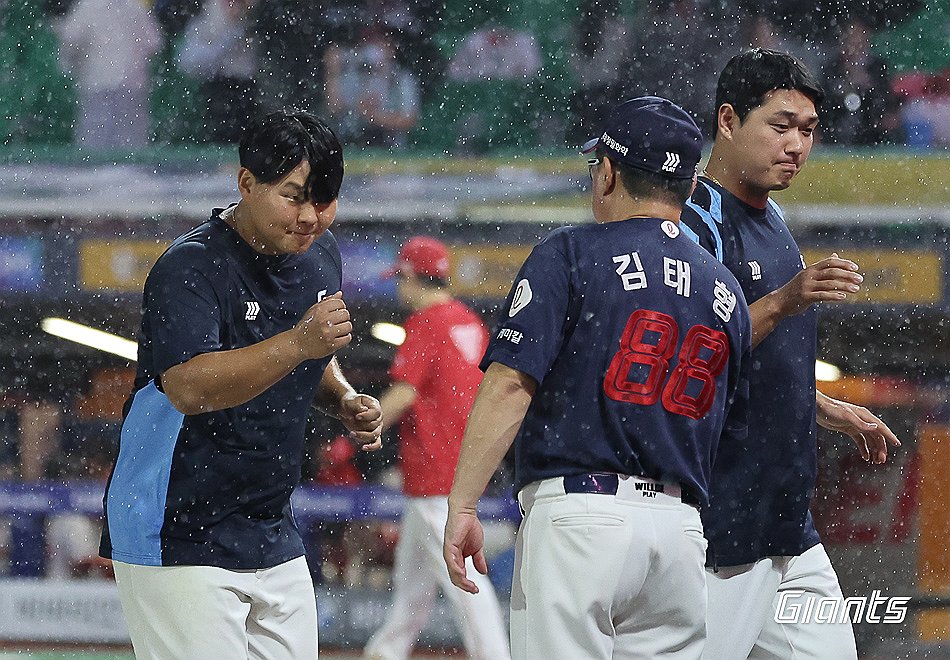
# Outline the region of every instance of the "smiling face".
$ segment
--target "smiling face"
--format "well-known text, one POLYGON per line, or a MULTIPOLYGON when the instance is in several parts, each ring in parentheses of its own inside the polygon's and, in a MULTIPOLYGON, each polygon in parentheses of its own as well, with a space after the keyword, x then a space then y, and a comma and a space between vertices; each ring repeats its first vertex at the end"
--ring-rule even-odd
POLYGON ((305 185, 310 172, 310 163, 304 160, 282 178, 270 183, 259 182, 251 171, 242 167, 238 176, 242 200, 235 212, 235 220, 239 234, 257 251, 267 255, 298 254, 306 252, 317 238, 333 224, 337 210, 337 200, 325 203, 317 203, 307 199, 305 185))
POLYGON ((768 93, 763 104, 751 110, 743 122, 733 113, 728 127, 722 126, 722 121, 727 118, 721 116, 720 133, 732 145, 730 169, 735 172, 742 187, 758 196, 789 187, 791 181, 805 163, 813 146, 814 132, 819 121, 814 102, 799 90, 776 89, 768 93))

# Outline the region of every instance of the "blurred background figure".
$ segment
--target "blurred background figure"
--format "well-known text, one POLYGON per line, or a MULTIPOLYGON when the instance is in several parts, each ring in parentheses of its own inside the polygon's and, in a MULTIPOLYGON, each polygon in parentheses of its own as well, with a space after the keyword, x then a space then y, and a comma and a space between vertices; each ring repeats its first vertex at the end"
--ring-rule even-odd
POLYGON ((400 301, 412 311, 405 322, 406 338, 397 351, 390 369, 392 383, 380 398, 385 428, 400 421, 400 452, 406 500, 393 572, 393 600, 386 621, 365 646, 364 657, 376 660, 399 660, 407 658, 429 618, 438 587, 451 602, 463 642, 471 659, 502 660, 509 657, 508 637, 495 591, 488 577, 471 571, 480 593, 467 595, 452 586, 442 560, 442 537, 448 513, 448 500, 465 426, 482 374, 477 365, 488 343, 487 330, 475 312, 453 297, 448 290, 450 268, 448 248, 441 242, 428 236, 414 236, 404 243, 389 276, 396 276, 400 301))
POLYGON ((843 23, 837 50, 822 70, 822 85, 827 94, 826 108, 822 113, 821 134, 827 142, 845 145, 873 145, 902 140, 899 99, 892 92, 884 60, 871 52, 871 28, 859 17, 853 16, 843 23))
POLYGON ((383 25, 374 25, 363 30, 354 46, 349 48, 335 46, 328 49, 325 58, 325 71, 327 106, 334 125, 338 127, 343 141, 370 147, 398 148, 406 145, 409 133, 418 119, 420 96, 416 77, 397 63, 394 43, 383 25))
POLYGON ((695 0, 648 0, 639 12, 633 29, 634 49, 632 72, 628 79, 627 99, 643 95, 654 95, 670 99, 690 113, 707 138, 711 136, 711 118, 708 109, 712 108, 718 71, 734 50, 732 37, 723 45, 723 34, 728 34, 728 24, 713 14, 709 4, 695 0))
POLYGON ((150 126, 149 100, 150 86, 149 67, 151 59, 160 49, 162 41, 158 25, 143 4, 137 0, 78 0, 58 25, 61 65, 75 80, 79 107, 73 141, 79 146, 90 149, 141 147, 148 142, 150 126))
POLYGON ((257 0, 204 0, 200 13, 186 25, 178 52, 178 66, 184 72, 201 80, 200 90, 205 130, 199 136, 211 142, 232 143, 240 139, 242 127, 259 112, 259 92, 257 82, 259 63, 252 11, 257 0))
POLYGON ((585 141, 596 132, 598 118, 626 98, 632 73, 631 63, 633 36, 630 23, 621 11, 620 0, 583 0, 575 41, 575 52, 572 62, 577 83, 572 104, 576 119, 572 132, 572 139, 579 144, 585 141))

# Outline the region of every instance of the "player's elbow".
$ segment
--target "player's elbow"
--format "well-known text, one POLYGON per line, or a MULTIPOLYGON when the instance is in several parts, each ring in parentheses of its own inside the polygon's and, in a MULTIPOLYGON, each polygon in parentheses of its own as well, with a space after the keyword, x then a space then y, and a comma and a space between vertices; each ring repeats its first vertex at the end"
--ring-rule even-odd
POLYGON ((168 370, 161 377, 162 388, 167 398, 174 408, 184 415, 195 415, 212 411, 213 407, 209 403, 209 398, 194 381, 189 375, 187 369, 182 369, 183 364, 168 370))
POLYGON ((193 393, 175 388, 169 389, 166 385, 165 393, 169 401, 175 409, 184 415, 195 415, 210 411, 210 408, 203 403, 200 397, 194 395, 193 393))

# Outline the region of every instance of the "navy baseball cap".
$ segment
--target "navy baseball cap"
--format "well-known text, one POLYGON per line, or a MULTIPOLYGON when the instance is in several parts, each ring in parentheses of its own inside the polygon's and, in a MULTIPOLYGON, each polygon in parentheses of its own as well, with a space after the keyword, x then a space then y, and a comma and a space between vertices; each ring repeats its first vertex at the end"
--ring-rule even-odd
POLYGON ((679 106, 664 98, 653 96, 645 96, 626 101, 615 108, 603 124, 601 135, 590 140, 580 150, 586 155, 601 146, 611 160, 620 164, 678 179, 693 178, 700 159, 703 142, 702 134, 691 116, 679 106))

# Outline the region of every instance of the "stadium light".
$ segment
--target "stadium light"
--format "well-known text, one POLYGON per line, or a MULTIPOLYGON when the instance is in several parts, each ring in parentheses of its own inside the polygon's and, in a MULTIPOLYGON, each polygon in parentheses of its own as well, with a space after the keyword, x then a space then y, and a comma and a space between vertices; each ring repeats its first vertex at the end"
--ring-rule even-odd
POLYGON ((815 376, 817 381, 830 382, 839 380, 842 376, 841 369, 832 364, 820 360, 816 360, 815 367, 815 376))
POLYGON ((401 346, 404 342, 406 337, 406 333, 403 327, 389 323, 382 322, 374 324, 371 328, 371 335, 378 340, 397 346, 401 346))
POLYGON ((99 350, 117 355, 134 362, 137 361, 137 343, 119 336, 61 318, 46 318, 41 321, 40 326, 42 330, 52 335, 99 350))

